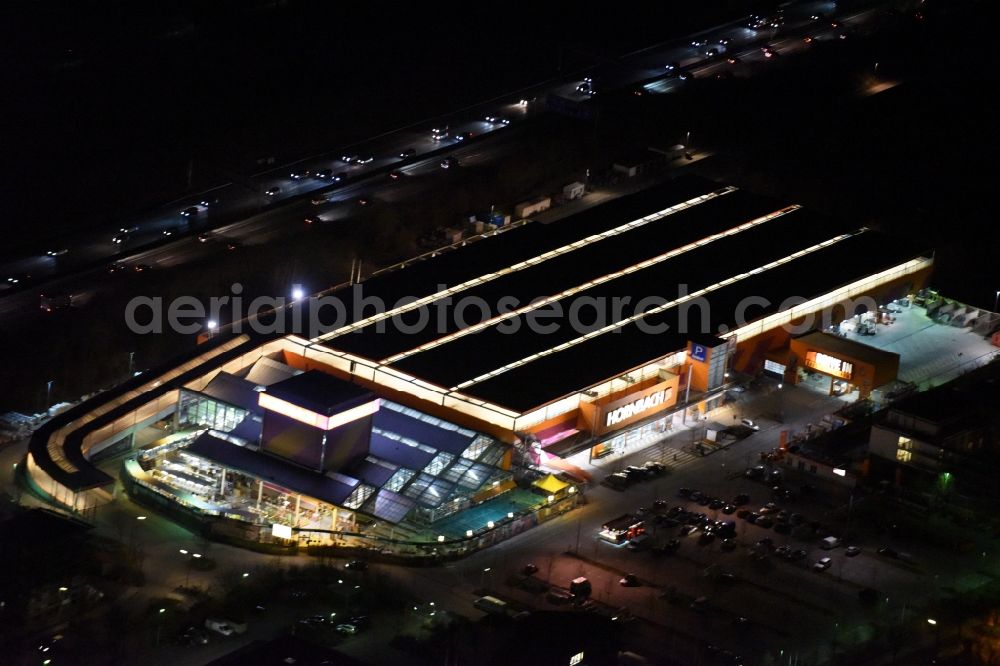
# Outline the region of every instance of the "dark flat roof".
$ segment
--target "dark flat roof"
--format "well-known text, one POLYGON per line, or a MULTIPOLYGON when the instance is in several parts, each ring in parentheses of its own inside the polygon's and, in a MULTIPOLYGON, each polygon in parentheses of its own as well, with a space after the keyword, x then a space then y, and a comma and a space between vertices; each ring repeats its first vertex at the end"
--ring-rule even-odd
MULTIPOLYGON (((456 285, 564 245, 585 236, 606 231, 626 222, 655 213, 671 206, 720 189, 725 186, 694 176, 683 176, 654 187, 609 201, 567 218, 547 224, 533 223, 505 231, 493 237, 473 242, 458 250, 444 252, 432 258, 413 262, 404 269, 385 272, 368 279, 362 285, 364 295, 378 297, 390 305, 405 297, 432 295, 440 284, 456 285)), ((356 321, 358 317, 353 301, 347 294, 337 294, 344 298, 348 321, 356 321)))
POLYGON ((458 455, 465 451, 475 438, 476 434, 468 435, 455 429, 446 429, 383 406, 374 416, 374 427, 400 435, 405 436, 439 450, 458 455))
POLYGON ((247 380, 225 372, 219 372, 200 393, 206 395, 222 402, 256 413, 261 414, 264 410, 260 408, 255 384, 247 380))
POLYGON ((205 432, 184 450, 193 454, 221 465, 250 475, 256 478, 309 496, 328 503, 340 505, 349 497, 356 484, 350 485, 327 476, 298 467, 279 458, 261 453, 232 443, 205 432))
MULTIPOLYGON (((710 286, 722 278, 739 274, 784 257, 800 248, 831 238, 837 234, 828 224, 816 223, 803 224, 810 217, 800 210, 738 234, 721 239, 646 268, 590 288, 561 300, 558 304, 564 313, 569 313, 573 300, 587 298, 610 303, 615 299, 629 298, 633 306, 649 296, 671 300, 680 296, 682 284, 687 294, 710 286)), ((568 324, 566 317, 551 319, 560 323, 558 330, 546 333, 532 331, 528 314, 513 319, 519 327, 516 333, 508 332, 512 322, 504 322, 403 359, 393 364, 402 371, 448 388, 504 365, 579 337, 582 333, 568 324)), ((675 350, 684 347, 687 337, 674 339, 675 350)), ((634 313, 632 306, 622 310, 625 317, 634 313)), ((593 279, 589 273, 583 273, 582 280, 593 279)), ((687 327, 683 330, 702 332, 699 328, 687 327)), ((672 325, 670 330, 677 331, 679 326, 672 325)), ((692 313, 697 314, 701 310, 693 308, 692 313)), ((616 349, 617 343, 607 342, 616 349)))
MULTIPOLYGON (((463 393, 521 412, 618 375, 628 370, 670 353, 683 349, 689 336, 678 332, 680 324, 676 308, 649 318, 649 325, 666 324, 671 327, 665 334, 649 335, 634 324, 623 327, 619 333, 609 333, 539 359, 463 389, 463 393)), ((807 259, 796 260, 713 292, 709 299, 711 305, 709 329, 718 332, 722 326, 733 329, 733 314, 741 300, 750 295, 761 296, 770 302, 769 306, 748 312, 748 319, 756 320, 778 311, 780 302, 793 294, 808 298, 832 291, 846 284, 897 265, 918 254, 877 232, 869 231, 818 251, 807 259), (837 271, 827 269, 837 265, 837 271)), ((694 321, 686 328, 692 332, 700 328, 698 309, 692 309, 694 321)))
POLYGON ((268 387, 266 391, 268 394, 319 414, 330 416, 374 398, 371 391, 317 370, 310 370, 281 381, 268 387))
POLYGON ((385 436, 376 432, 372 432, 369 447, 369 453, 374 456, 417 472, 423 470, 436 454, 421 450, 385 436))
POLYGON ((439 326, 433 302, 427 326, 413 327, 417 313, 402 316, 402 325, 389 320, 324 342, 327 346, 381 363, 445 389, 450 389, 522 413, 684 348, 688 340, 720 335, 774 312, 790 297, 812 298, 924 254, 911 245, 780 202, 693 178, 685 178, 592 208, 549 225, 532 224, 390 274, 398 294, 419 297, 435 292, 422 283, 428 271, 438 277, 434 283, 455 284, 503 269, 711 192, 718 195, 685 209, 475 285, 449 297, 453 302, 439 326), (708 290, 682 314, 677 307, 644 318, 644 323, 667 325, 665 331, 652 336, 635 323, 582 340, 588 330, 571 327, 567 315, 573 304, 603 302, 611 315, 596 322, 593 307, 583 308, 582 324, 598 329, 635 314, 637 305, 650 309, 649 297, 670 301, 701 290, 708 290), (525 306, 540 296, 553 297, 566 291, 575 292, 529 314, 510 317, 476 331, 447 338, 500 313, 501 298, 509 298, 505 311, 525 306), (769 305, 748 310, 747 322, 736 322, 737 306, 748 296, 765 297, 769 305), (480 314, 478 304, 464 309, 465 322, 456 322, 454 307, 466 296, 486 305, 490 311, 480 314), (559 324, 553 332, 539 332, 528 325, 555 308, 562 313, 542 320, 559 324), (701 302, 707 303, 707 325, 703 324, 701 302), (626 301, 617 311, 610 304, 626 301), (605 275, 624 272, 610 281, 605 275))
MULTIPOLYGON (((503 298, 514 298, 518 303, 526 304, 539 297, 569 289, 595 278, 622 270, 668 251, 724 231, 752 219, 772 212, 783 207, 771 200, 740 191, 734 191, 619 235, 611 237, 466 290, 454 298, 478 299, 494 307, 503 298)), ((331 340, 329 346, 374 360, 383 359, 418 346, 460 328, 455 316, 445 319, 446 328, 440 331, 436 325, 413 331, 417 313, 400 316, 404 331, 393 321, 371 325, 360 330, 331 340)), ((475 325, 483 319, 477 307, 469 307, 462 311, 466 325, 475 325)), ((629 221, 621 218, 619 224, 629 221)))
POLYGON ((877 365, 893 359, 898 359, 899 354, 887 351, 853 340, 821 331, 815 331, 796 338, 798 342, 830 351, 834 355, 838 354, 872 364, 877 365))

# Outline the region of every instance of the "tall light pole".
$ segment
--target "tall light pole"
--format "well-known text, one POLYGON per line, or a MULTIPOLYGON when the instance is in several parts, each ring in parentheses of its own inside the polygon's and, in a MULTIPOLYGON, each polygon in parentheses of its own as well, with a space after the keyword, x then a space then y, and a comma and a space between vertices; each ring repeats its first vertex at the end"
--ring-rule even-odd
POLYGON ((994 312, 997 312, 998 308, 998 302, 1000 302, 1000 290, 997 290, 996 293, 995 297, 995 301, 994 312))
POLYGON ((47 387, 45 407, 46 412, 48 410, 51 404, 50 397, 51 399, 51 393, 52 385, 54 384, 54 380, 49 380, 46 385, 47 387))

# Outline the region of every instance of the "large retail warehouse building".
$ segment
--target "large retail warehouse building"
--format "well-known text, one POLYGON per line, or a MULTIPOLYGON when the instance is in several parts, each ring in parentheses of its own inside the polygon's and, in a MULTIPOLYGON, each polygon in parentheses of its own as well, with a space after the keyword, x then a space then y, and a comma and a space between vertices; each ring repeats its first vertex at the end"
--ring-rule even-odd
POLYGON ((597 207, 554 223, 528 225, 374 278, 364 284, 364 293, 394 304, 406 295, 416 300, 387 313, 352 312, 352 322, 301 348, 294 363, 331 369, 379 391, 404 395, 429 409, 509 441, 527 436, 550 452, 562 455, 598 444, 641 423, 656 427, 654 416, 689 401, 701 403, 724 390, 730 371, 757 373, 775 349, 788 348, 790 335, 783 325, 866 294, 883 303, 923 286, 932 258, 870 230, 836 223, 802 208, 696 178, 684 178, 597 207), (463 328, 452 315, 435 322, 436 306, 448 297, 455 306, 471 297, 491 305, 488 316, 473 305, 462 310, 463 328), (502 313, 497 305, 504 297, 515 303, 502 313))
MULTIPOLYGON (((371 394, 329 389, 352 399, 318 395, 311 385, 307 402, 289 404, 257 381, 258 406, 244 396, 242 411, 227 411, 228 428, 256 409, 265 413, 262 434, 243 423, 263 455, 280 456, 285 464, 299 465, 307 441, 325 441, 321 431, 281 443, 280 414, 329 426, 348 422, 331 407, 340 403, 375 419, 351 439, 360 456, 381 419, 411 410, 410 421, 438 420, 436 428, 465 428, 470 448, 478 434, 500 444, 529 443, 523 450, 538 462, 589 450, 595 455, 665 429, 687 409, 711 407, 737 375, 756 374, 776 358, 795 360, 786 325, 831 307, 841 319, 856 313, 843 305, 865 294, 880 303, 911 293, 925 283, 933 258, 871 230, 836 223, 801 208, 697 178, 686 177, 594 207, 551 224, 533 223, 504 230, 379 273, 357 286, 366 302, 344 294, 348 317, 340 327, 312 341, 291 335, 247 349, 247 344, 214 358, 210 352, 164 379, 140 378, 115 409, 130 409, 131 421, 107 417, 84 436, 73 432, 89 419, 78 413, 33 440, 29 465, 37 483, 77 502, 76 495, 105 481, 83 469, 90 454, 123 431, 113 423, 138 423, 178 411, 182 391, 188 406, 221 371, 241 377, 264 356, 296 371, 321 371, 371 394), (379 416, 378 399, 396 411, 379 416), (381 311, 371 304, 375 299, 389 306, 381 311)), ((347 475, 338 482, 351 485, 359 461, 337 472, 327 462, 340 460, 337 450, 318 450, 324 457, 318 473, 347 475)), ((215 440, 199 444, 205 458, 225 466, 230 457, 215 440)), ((502 479, 511 456, 485 462, 482 478, 502 479)), ((112 409, 106 403, 83 408, 88 414, 112 409)), ((261 473, 247 468, 248 489, 261 473)), ((427 440, 428 456, 444 446, 427 440)), ((815 351, 835 357, 817 339, 815 351)), ((782 368, 793 382, 796 367, 782 368)), ((427 476, 449 474, 449 466, 427 476)), ((469 483, 469 494, 485 491, 469 483)), ((396 429, 416 428, 408 421, 396 429)))

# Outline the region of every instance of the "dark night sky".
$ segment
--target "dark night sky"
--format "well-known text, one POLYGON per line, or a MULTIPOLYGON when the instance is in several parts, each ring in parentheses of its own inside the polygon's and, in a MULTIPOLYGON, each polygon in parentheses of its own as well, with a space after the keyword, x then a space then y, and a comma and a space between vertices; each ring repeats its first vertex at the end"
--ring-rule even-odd
MULTIPOLYGON (((228 173, 253 171, 256 157, 274 155, 280 163, 432 115, 553 75, 561 51, 564 68, 573 69, 749 11, 747 0, 711 3, 711 14, 696 2, 574 5, 568 8, 549 3, 466 3, 444 8, 386 1, 349 3, 193 1, 79 3, 25 0, 6 4, 0 17, 0 86, 5 99, 0 108, 0 129, 4 154, 0 188, 5 200, 0 227, 15 244, 53 236, 63 229, 105 224, 183 193, 192 159, 195 188, 227 180, 228 173)), ((841 150, 816 175, 825 179, 839 171, 865 173, 871 186, 862 195, 870 196, 882 189, 904 209, 913 206, 913 231, 958 257, 964 244, 980 249, 993 243, 979 201, 991 189, 993 124, 980 73, 988 71, 991 47, 988 22, 965 22, 952 28, 946 45, 923 44, 925 52, 944 61, 904 96, 904 109, 887 102, 881 127, 853 158, 841 150)), ((998 280, 992 264, 980 256, 974 278, 986 285, 998 280)))
MULTIPOLYGON (((80 227, 166 200, 185 187, 189 160, 194 160, 195 186, 225 180, 227 169, 248 170, 259 155, 275 155, 280 162, 428 116, 551 76, 562 44, 566 68, 661 40, 715 18, 703 10, 638 3, 624 12, 617 6, 560 8, 546 3, 465 3, 438 10, 420 3, 376 2, 342 3, 275 2, 187 2, 175 0, 155 3, 8 2, 2 30, 5 149, 3 184, 6 212, 0 228, 45 233, 57 227, 80 227)), ((746 0, 714 4, 712 11, 741 12, 746 0)))

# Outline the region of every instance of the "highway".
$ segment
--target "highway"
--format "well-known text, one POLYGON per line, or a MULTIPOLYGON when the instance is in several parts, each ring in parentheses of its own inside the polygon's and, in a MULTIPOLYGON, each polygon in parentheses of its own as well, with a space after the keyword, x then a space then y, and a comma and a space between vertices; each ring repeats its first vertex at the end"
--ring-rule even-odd
POLYGON ((313 214, 337 220, 351 217, 346 203, 365 197, 390 197, 414 194, 439 182, 428 176, 439 170, 442 156, 454 153, 463 165, 482 164, 505 154, 496 144, 479 152, 475 147, 481 137, 507 132, 532 117, 547 112, 546 100, 557 97, 585 106, 611 91, 633 88, 635 93, 664 94, 678 90, 685 82, 665 69, 672 62, 696 78, 706 78, 728 70, 738 76, 747 76, 770 64, 761 47, 768 46, 776 56, 786 56, 809 46, 803 36, 819 40, 837 40, 845 28, 860 30, 877 14, 873 9, 838 17, 835 3, 809 1, 786 6, 784 24, 780 29, 750 30, 742 20, 688 38, 651 47, 559 80, 542 83, 456 112, 445 118, 424 121, 335 151, 244 177, 203 193, 176 200, 142 217, 99 230, 83 230, 30 254, 6 259, 0 266, 0 318, 10 325, 18 316, 37 311, 39 292, 79 292, 97 289, 110 264, 172 266, 222 250, 233 241, 245 244, 266 243, 299 227, 288 222, 313 214), (593 96, 577 91, 584 75, 593 80, 593 96), (323 169, 343 178, 339 183, 311 175, 323 169), (404 173, 403 183, 389 181, 386 174, 394 168, 404 173), (430 131, 434 127, 448 127, 448 135, 436 140, 430 131), (315 207, 309 203, 314 196, 326 196, 331 204, 315 207), (365 164, 347 163, 341 157, 373 158, 365 164), (209 231, 215 236, 214 241, 199 242, 197 237, 209 231), (695 48, 688 39, 705 41, 707 45, 695 48), (719 54, 707 57, 704 50, 715 47, 719 54), (413 155, 404 159, 399 156, 412 149, 413 155), (819 14, 825 17, 817 22, 810 17, 819 14), (838 26, 830 25, 835 15, 838 26))

